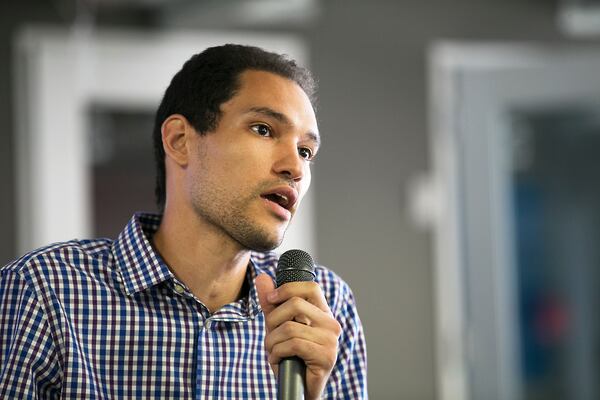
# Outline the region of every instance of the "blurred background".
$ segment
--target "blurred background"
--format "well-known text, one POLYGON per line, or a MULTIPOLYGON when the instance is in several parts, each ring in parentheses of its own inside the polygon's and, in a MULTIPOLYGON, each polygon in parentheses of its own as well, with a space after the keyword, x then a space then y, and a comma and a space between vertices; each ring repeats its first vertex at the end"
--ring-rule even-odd
POLYGON ((339 273, 353 288, 366 332, 369 357, 369 390, 372 399, 509 400, 600 399, 600 294, 600 252, 597 247, 600 232, 600 1, 516 0, 393 1, 335 0, 4 0, 0 5, 0 170, 0 260, 3 264, 37 245, 76 237, 117 235, 134 210, 154 211, 153 192, 154 169, 150 139, 154 112, 170 78, 190 55, 208 46, 232 41, 255 44, 294 56, 313 71, 319 82, 318 118, 324 146, 315 165, 312 192, 287 244, 309 249, 318 261, 339 273))

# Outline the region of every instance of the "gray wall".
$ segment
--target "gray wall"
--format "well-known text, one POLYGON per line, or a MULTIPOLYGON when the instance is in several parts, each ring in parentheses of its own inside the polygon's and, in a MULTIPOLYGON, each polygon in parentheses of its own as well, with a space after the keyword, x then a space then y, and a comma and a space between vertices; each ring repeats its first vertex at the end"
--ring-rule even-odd
POLYGON ((313 69, 321 81, 319 117, 324 144, 315 172, 319 261, 337 270, 353 287, 366 330, 369 355, 369 377, 370 393, 373 399, 431 399, 435 398, 434 331, 431 237, 413 227, 406 214, 406 182, 413 174, 428 168, 426 51, 431 43, 439 38, 490 40, 547 40, 559 37, 555 23, 556 4, 542 1, 465 1, 390 1, 374 2, 344 0, 326 2, 326 11, 319 25, 311 34, 313 69))
MULTIPOLYGON (((552 40, 560 38, 556 25, 556 3, 540 0, 370 1, 360 0, 323 0, 323 15, 313 26, 295 31, 306 37, 311 47, 313 69, 320 82, 319 120, 324 143, 323 150, 315 166, 314 190, 316 190, 319 261, 339 272, 353 287, 365 327, 368 342, 370 392, 372 399, 435 399, 434 320, 430 235, 414 229, 406 214, 405 182, 415 173, 428 168, 426 52, 429 45, 439 38, 489 40, 552 40)), ((0 120, 4 129, 0 137, 0 168, 2 191, 0 198, 0 259, 2 263, 15 256, 14 227, 12 132, 12 106, 10 102, 10 39, 14 28, 23 22, 42 21, 57 22, 69 20, 70 8, 62 10, 56 7, 69 2, 32 2, 24 5, 14 0, 0 5, 0 120)), ((129 17, 117 18, 119 24, 139 25, 145 15, 130 13, 129 17)))

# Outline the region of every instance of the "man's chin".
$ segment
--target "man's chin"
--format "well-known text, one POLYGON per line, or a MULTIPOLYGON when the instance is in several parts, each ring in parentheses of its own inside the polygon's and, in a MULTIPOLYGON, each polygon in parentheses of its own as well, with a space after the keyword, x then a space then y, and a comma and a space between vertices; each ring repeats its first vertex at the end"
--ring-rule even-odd
POLYGON ((244 246, 250 250, 260 252, 264 252, 271 251, 279 247, 283 240, 283 236, 281 239, 273 240, 252 240, 244 246))
POLYGON ((283 234, 279 235, 275 234, 268 234, 264 231, 259 231, 249 235, 245 235, 237 240, 242 246, 248 249, 253 251, 264 252, 273 250, 280 246, 283 240, 283 234))
POLYGON ((258 221, 251 222, 243 219, 238 219, 237 223, 234 228, 229 230, 230 236, 245 248, 254 251, 271 251, 278 247, 282 242, 286 231, 289 225, 287 224, 272 224, 258 223, 258 221))

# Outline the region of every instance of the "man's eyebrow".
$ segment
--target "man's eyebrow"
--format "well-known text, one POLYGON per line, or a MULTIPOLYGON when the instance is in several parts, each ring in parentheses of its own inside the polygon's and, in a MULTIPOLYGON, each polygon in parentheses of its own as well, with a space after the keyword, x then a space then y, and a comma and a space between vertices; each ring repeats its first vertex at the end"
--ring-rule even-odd
MULTIPOLYGON (((288 117, 283 114, 272 109, 268 107, 251 107, 248 112, 256 113, 271 117, 275 119, 279 122, 288 125, 292 125, 292 124, 288 117)), ((319 146, 321 142, 319 134, 312 131, 306 132, 306 136, 318 146, 319 146)))
POLYGON ((277 120, 281 123, 291 125, 291 121, 283 114, 272 109, 267 107, 251 107, 248 112, 251 112, 261 114, 271 117, 277 120))
POLYGON ((318 149, 319 146, 320 148, 321 140, 319 134, 315 133, 316 132, 309 131, 306 135, 310 140, 314 142, 318 149))

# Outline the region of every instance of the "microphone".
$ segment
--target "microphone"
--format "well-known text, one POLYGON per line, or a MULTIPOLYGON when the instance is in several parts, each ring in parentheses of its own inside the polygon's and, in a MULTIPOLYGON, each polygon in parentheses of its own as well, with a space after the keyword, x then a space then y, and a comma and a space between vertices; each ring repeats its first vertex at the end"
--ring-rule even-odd
MULTIPOLYGON (((315 268, 313 259, 307 252, 300 250, 290 250, 283 253, 279 259, 276 270, 276 283, 277 287, 290 282, 311 281, 315 281, 315 268)), ((304 399, 305 376, 306 368, 304 361, 300 358, 295 356, 283 359, 279 362, 278 384, 278 400, 297 400, 304 399)))

